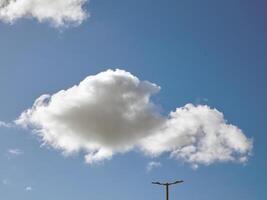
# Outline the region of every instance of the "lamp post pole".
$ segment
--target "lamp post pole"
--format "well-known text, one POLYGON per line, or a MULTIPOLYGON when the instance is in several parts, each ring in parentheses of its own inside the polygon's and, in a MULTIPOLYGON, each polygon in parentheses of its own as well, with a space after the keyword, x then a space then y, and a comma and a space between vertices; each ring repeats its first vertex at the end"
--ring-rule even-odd
POLYGON ((184 182, 183 180, 178 180, 180 181, 170 182, 172 183, 167 183, 153 182, 151 183, 153 184, 165 186, 166 192, 166 200, 169 200, 169 186, 172 185, 184 182))
POLYGON ((166 200, 169 200, 169 185, 167 183, 166 188, 166 200))

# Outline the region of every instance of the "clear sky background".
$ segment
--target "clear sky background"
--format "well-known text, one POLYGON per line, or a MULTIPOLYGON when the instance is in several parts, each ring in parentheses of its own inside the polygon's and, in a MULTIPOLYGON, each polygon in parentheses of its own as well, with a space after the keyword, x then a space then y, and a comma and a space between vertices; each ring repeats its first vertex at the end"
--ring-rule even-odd
POLYGON ((161 86, 161 92, 154 97, 156 102, 160 102, 166 113, 188 103, 203 103, 222 111, 229 122, 241 128, 247 136, 254 139, 253 153, 246 165, 226 163, 200 167, 194 171, 188 164, 169 159, 168 154, 152 160, 161 162, 162 166, 147 172, 146 167, 150 159, 139 152, 132 152, 115 156, 112 160, 93 166, 86 165, 81 154, 70 157, 63 157, 59 151, 40 146, 40 140, 29 131, 16 128, 0 128, 0 199, 11 200, 25 199, 30 200, 91 200, 107 200, 111 199, 122 200, 160 200, 165 198, 163 188, 149 184, 155 180, 165 180, 184 179, 185 183, 171 188, 170 199, 205 200, 265 200, 267 195, 266 118, 267 84, 266 80, 267 48, 267 17, 266 13, 267 5, 264 0, 228 0, 224 1, 204 0, 200 1, 186 0, 114 0, 110 1, 100 0, 91 0, 85 7, 92 16, 79 26, 60 31, 45 23, 39 23, 35 20, 22 19, 11 25, 0 22, 0 120, 10 122, 17 118, 23 110, 30 107, 35 99, 45 93, 52 94, 62 89, 66 89, 78 83, 86 77, 108 69, 120 68, 130 72, 143 80, 148 80, 161 86), (24 152, 14 157, 7 152, 11 149, 19 149, 24 152))

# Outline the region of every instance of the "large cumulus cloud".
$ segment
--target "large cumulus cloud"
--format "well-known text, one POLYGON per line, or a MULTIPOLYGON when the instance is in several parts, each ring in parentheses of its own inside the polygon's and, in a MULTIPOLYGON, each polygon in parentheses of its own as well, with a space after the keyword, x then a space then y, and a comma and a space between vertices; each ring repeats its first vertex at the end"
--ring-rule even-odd
POLYGON ((79 24, 88 17, 88 15, 83 7, 87 0, 0 0, 0 20, 5 22, 12 23, 17 20, 21 18, 27 17, 36 18, 40 22, 47 21, 51 22, 54 26, 59 27, 66 26, 70 24, 79 24))
POLYGON ((237 127, 226 122, 222 113, 205 105, 196 105, 188 104, 183 107, 178 108, 167 116, 163 116, 158 110, 157 106, 151 101, 151 96, 159 91, 161 87, 147 81, 141 81, 130 73, 122 70, 108 70, 93 76, 89 76, 79 84, 68 89, 60 91, 52 95, 43 95, 37 99, 31 108, 23 112, 16 122, 19 125, 33 129, 42 139, 44 143, 62 151, 66 154, 80 151, 85 152, 85 159, 87 163, 92 163, 111 158, 115 153, 124 153, 133 149, 138 149, 147 155, 154 156, 158 156, 164 153, 168 152, 172 158, 185 161, 196 167, 200 164, 208 165, 217 162, 234 161, 245 162, 250 154, 252 147, 252 141, 246 137, 242 131, 237 127))

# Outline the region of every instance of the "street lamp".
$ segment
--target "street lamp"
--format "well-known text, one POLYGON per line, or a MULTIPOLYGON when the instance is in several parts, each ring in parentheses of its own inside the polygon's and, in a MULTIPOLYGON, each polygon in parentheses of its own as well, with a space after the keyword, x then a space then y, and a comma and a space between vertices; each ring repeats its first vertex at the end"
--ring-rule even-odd
POLYGON ((160 185, 165 186, 166 190, 166 200, 169 200, 169 186, 172 185, 184 182, 183 180, 179 180, 174 182, 168 183, 164 183, 156 182, 152 182, 152 184, 160 185))

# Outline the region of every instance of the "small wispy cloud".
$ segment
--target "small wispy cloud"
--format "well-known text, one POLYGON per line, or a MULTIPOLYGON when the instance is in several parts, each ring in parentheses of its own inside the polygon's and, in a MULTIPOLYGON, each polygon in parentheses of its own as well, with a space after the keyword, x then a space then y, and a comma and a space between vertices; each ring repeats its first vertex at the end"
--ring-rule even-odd
POLYGON ((157 168, 161 167, 163 165, 159 162, 152 161, 148 163, 146 168, 147 172, 149 172, 154 169, 157 168))
MULTIPOLYGON (((8 179, 2 179, 2 183, 4 186, 8 186, 12 184, 12 182, 8 179)), ((25 190, 27 192, 31 192, 33 189, 33 187, 29 185, 23 188, 23 190, 25 190)))
POLYGON ((3 121, 0 121, 0 127, 9 128, 13 127, 12 126, 12 125, 13 124, 9 123, 3 121))
POLYGON ((9 185, 10 183, 10 181, 6 179, 3 179, 2 182, 3 185, 9 185))
POLYGON ((195 104, 198 104, 196 105, 201 104, 205 104, 209 102, 209 100, 210 99, 206 98, 197 97, 195 100, 195 104))
POLYGON ((34 189, 30 186, 27 186, 25 189, 25 191, 29 192, 33 190, 34 189))
POLYGON ((9 149, 7 150, 7 154, 10 156, 18 156, 23 154, 24 152, 20 149, 15 148, 13 149, 9 149))

